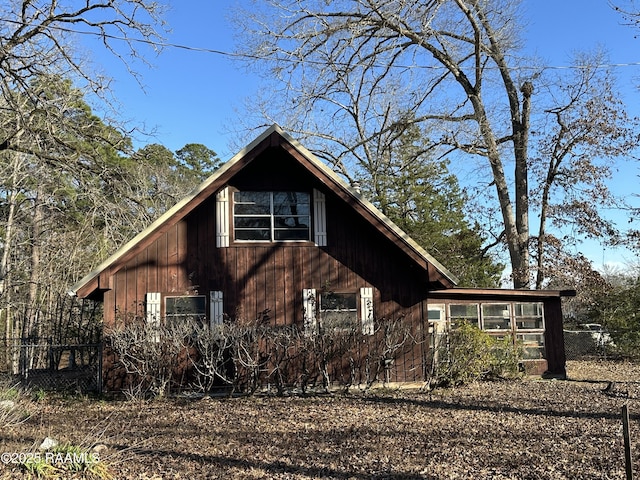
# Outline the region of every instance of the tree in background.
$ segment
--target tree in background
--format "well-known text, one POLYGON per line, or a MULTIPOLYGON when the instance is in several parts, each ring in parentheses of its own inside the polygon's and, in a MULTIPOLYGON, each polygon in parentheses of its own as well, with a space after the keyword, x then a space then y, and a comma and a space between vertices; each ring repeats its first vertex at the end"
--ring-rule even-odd
MULTIPOLYGON (((603 164, 595 168, 596 154, 608 159, 625 154, 636 127, 619 104, 611 81, 594 74, 597 63, 589 64, 573 78, 554 79, 541 67, 520 55, 518 0, 447 0, 375 2, 364 0, 345 0, 328 3, 320 0, 267 1, 239 17, 247 35, 244 49, 252 58, 265 57, 267 73, 274 81, 273 96, 263 103, 266 118, 287 118, 285 128, 312 139, 306 144, 348 178, 353 164, 358 164, 387 137, 418 123, 434 136, 434 148, 443 156, 450 153, 457 172, 472 174, 480 191, 491 187, 500 223, 493 237, 502 239, 508 252, 514 288, 540 287, 548 273, 542 265, 540 279, 535 279, 530 253, 532 246, 537 248, 537 258, 543 259, 550 213, 556 225, 603 225, 599 210, 591 208, 592 192, 600 187, 593 182, 611 166, 603 164), (563 210, 560 192, 568 185, 557 165, 578 166, 584 174, 575 175, 569 208, 563 210), (578 112, 606 107, 584 135, 578 112), (613 133, 618 149, 598 151, 589 136, 603 137, 613 133), (556 207, 545 212, 536 238, 529 230, 545 201, 556 207), (532 173, 532 158, 538 163, 532 173), (570 140, 577 131, 578 141, 570 140), (570 85, 563 92, 560 85, 570 85)), ((594 229, 596 235, 604 238, 612 231, 594 229)))
MULTIPOLYGON (((640 6, 632 0, 618 0, 610 2, 610 3, 615 10, 620 14, 625 21, 627 25, 637 30, 640 29, 640 6)), ((622 239, 627 245, 639 255, 640 255, 640 229, 636 227, 630 230, 625 238, 622 239)), ((640 216, 640 208, 629 208, 629 212, 630 218, 629 223, 635 222, 640 216)), ((636 194, 636 198, 639 198, 640 196, 636 194)))
POLYGON ((109 92, 109 79, 92 71, 85 53, 78 50, 72 41, 75 34, 93 35, 105 48, 125 62, 146 53, 141 50, 161 39, 158 28, 162 28, 161 10, 157 2, 142 0, 87 1, 81 2, 52 0, 32 1, 9 0, 0 4, 0 148, 2 176, 1 230, 0 301, 5 337, 11 334, 10 329, 14 317, 21 315, 16 333, 26 335, 36 334, 38 312, 48 300, 42 288, 45 284, 53 291, 74 276, 78 258, 93 259, 93 255, 74 255, 84 248, 80 244, 95 232, 94 219, 100 216, 86 189, 80 193, 80 187, 97 185, 105 176, 110 160, 120 163, 116 153, 126 148, 127 139, 102 123, 90 111, 76 85, 81 85, 85 91, 106 99, 109 92))
MULTIPOLYGON (((174 154, 160 145, 147 146, 131 155, 131 140, 93 114, 79 89, 73 87, 70 81, 56 76, 46 76, 33 81, 32 89, 39 91, 38 107, 34 106, 30 96, 15 95, 22 103, 24 111, 30 110, 29 128, 13 140, 13 147, 0 152, 0 312, 5 339, 12 337, 37 337, 49 334, 56 326, 50 320, 60 296, 87 271, 91 269, 189 192, 219 165, 215 152, 200 144, 189 144, 174 154), (64 122, 51 126, 49 110, 58 109, 66 116, 64 122)), ((2 118, 7 125, 16 120, 10 112, 0 111, 11 118, 2 118)))
POLYGON ((162 38, 158 30, 164 26, 161 19, 162 9, 157 2, 144 0, 115 0, 107 2, 92 0, 81 2, 52 0, 26 1, 9 0, 0 5, 0 93, 4 101, 4 106, 12 115, 4 115, 0 140, 0 150, 19 150, 24 143, 19 141, 20 137, 27 132, 32 124, 30 120, 32 108, 37 108, 46 113, 51 135, 55 137, 55 126, 64 124, 67 118, 63 109, 51 108, 34 85, 40 79, 53 75, 69 79, 89 92, 106 98, 109 92, 109 79, 92 71, 85 52, 79 51, 73 41, 75 34, 91 35, 100 41, 101 45, 125 63, 132 58, 143 59, 146 52, 141 50, 152 45, 156 46, 162 38), (25 98, 29 101, 30 109, 24 109, 25 98))
POLYGON ((468 205, 465 193, 460 189, 456 177, 448 171, 448 161, 432 159, 428 143, 418 126, 413 124, 387 144, 387 148, 376 157, 377 161, 369 169, 362 171, 358 179, 364 194, 386 215, 430 253, 445 264, 458 278, 460 286, 473 287, 497 287, 504 267, 496 262, 483 245, 484 239, 478 226, 470 224, 465 215, 468 205))
POLYGON ((606 289, 603 290, 590 309, 586 311, 584 318, 589 322, 601 324, 611 335, 615 352, 624 356, 637 359, 640 345, 640 276, 637 268, 624 273, 618 272, 607 272, 602 276, 606 282, 606 289))

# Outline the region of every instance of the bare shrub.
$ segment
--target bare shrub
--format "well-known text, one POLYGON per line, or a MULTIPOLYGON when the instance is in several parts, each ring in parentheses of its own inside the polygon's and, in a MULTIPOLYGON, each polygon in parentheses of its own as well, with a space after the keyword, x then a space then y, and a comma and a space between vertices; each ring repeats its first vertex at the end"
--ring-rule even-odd
POLYGON ((237 392, 253 393, 259 387, 261 373, 265 370, 267 361, 261 347, 264 328, 256 323, 245 324, 236 322, 230 322, 210 327, 204 326, 194 328, 185 345, 197 377, 196 384, 201 391, 208 392, 218 383, 230 387, 230 394, 237 392))
POLYGON ((271 327, 264 331, 265 337, 265 352, 267 360, 267 370, 266 380, 269 386, 273 384, 278 395, 284 395, 289 388, 299 386, 304 390, 309 376, 308 365, 304 360, 308 351, 308 339, 303 331, 295 325, 271 327))
POLYGON ((185 348, 185 339, 190 333, 188 323, 174 322, 168 323, 152 324, 137 318, 126 323, 124 327, 112 330, 107 335, 107 339, 111 348, 117 356, 119 364, 123 366, 129 376, 129 387, 124 393, 132 398, 161 397, 169 393, 174 373, 174 369, 178 363, 178 358, 185 348))
POLYGON ((394 359, 402 349, 413 348, 417 343, 408 324, 402 319, 377 322, 377 328, 372 335, 364 334, 358 324, 345 328, 320 328, 313 333, 296 325, 272 326, 258 320, 252 322, 232 321, 210 326, 202 321, 185 319, 170 325, 164 320, 157 325, 138 320, 129 322, 123 327, 109 333, 108 339, 121 364, 129 375, 128 388, 124 393, 131 398, 168 395, 174 381, 184 386, 187 379, 191 388, 206 393, 218 387, 227 388, 230 395, 236 393, 252 394, 263 386, 273 387, 277 395, 283 395, 295 388, 305 394, 309 389, 317 388, 328 391, 337 384, 346 390, 355 385, 365 389, 380 381, 389 383, 394 359), (184 374, 181 379, 176 379, 176 371, 184 374), (184 373, 187 368, 192 373, 186 378, 184 373))

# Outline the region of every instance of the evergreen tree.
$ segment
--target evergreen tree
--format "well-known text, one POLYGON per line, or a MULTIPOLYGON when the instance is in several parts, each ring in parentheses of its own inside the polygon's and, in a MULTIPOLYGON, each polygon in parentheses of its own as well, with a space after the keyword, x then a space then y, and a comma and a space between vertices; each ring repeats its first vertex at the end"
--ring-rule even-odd
POLYGON ((430 157, 428 146, 419 128, 415 125, 409 127, 401 135, 389 142, 383 151, 376 170, 361 175, 360 180, 364 192, 386 215, 459 278, 460 286, 475 287, 497 287, 504 266, 497 262, 486 251, 479 225, 472 225, 466 218, 467 199, 455 176, 448 171, 448 160, 435 160, 430 157))

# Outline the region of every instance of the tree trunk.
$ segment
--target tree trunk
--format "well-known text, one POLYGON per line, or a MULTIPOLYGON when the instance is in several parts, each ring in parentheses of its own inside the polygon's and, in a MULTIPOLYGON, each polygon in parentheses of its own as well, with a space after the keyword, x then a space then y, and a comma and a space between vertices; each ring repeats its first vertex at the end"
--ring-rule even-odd
POLYGON ((23 332, 23 338, 37 336, 38 300, 40 279, 42 234, 44 217, 44 207, 41 200, 42 196, 42 188, 38 185, 34 202, 32 221, 32 239, 30 263, 29 282, 27 294, 23 332))

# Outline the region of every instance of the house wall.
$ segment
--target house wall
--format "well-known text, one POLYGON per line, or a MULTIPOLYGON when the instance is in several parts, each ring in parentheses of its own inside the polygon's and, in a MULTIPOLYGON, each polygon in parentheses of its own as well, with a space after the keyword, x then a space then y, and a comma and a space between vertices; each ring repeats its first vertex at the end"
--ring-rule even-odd
MULTIPOLYGON (((166 226, 156 239, 118 269, 111 280, 112 289, 104 294, 106 326, 116 326, 135 316, 144 317, 144 301, 146 292, 160 292, 164 294, 206 294, 210 291, 223 291, 225 313, 233 319, 251 321, 263 317, 263 311, 272 325, 303 324, 302 290, 306 288, 326 288, 336 291, 356 291, 362 287, 374 287, 374 316, 377 321, 403 317, 421 330, 427 315, 427 265, 418 265, 353 209, 299 165, 274 151, 266 151, 269 158, 250 164, 228 184, 230 189, 303 190, 319 189, 326 195, 327 245, 319 248, 312 242, 270 243, 240 243, 232 241, 228 248, 216 248, 216 207, 214 194, 179 222, 166 226)), ((399 379, 418 380, 422 378, 422 353, 421 347, 405 353, 396 361, 395 369, 399 379)))

